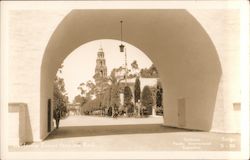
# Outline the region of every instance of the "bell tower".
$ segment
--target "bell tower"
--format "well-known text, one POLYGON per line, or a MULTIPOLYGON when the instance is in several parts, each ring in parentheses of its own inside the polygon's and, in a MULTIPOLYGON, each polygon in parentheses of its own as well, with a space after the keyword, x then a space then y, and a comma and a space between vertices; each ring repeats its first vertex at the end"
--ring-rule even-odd
POLYGON ((95 74, 93 78, 95 79, 96 84, 97 84, 103 81, 107 76, 107 70, 106 61, 104 56, 104 52, 102 48, 103 47, 100 47, 97 54, 96 65, 95 70, 95 74))

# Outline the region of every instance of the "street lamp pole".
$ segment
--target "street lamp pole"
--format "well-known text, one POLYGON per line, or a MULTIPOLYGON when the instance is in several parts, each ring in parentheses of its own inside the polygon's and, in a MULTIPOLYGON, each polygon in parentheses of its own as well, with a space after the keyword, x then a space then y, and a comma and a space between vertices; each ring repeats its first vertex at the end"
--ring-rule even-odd
POLYGON ((122 43, 123 42, 122 37, 123 39, 122 34, 123 34, 122 29, 122 25, 123 21, 121 19, 120 24, 121 22, 121 45, 119 46, 120 48, 120 52, 125 52, 125 84, 127 87, 127 55, 126 48, 122 43))
POLYGON ((125 84, 127 87, 127 57, 126 46, 125 49, 125 84))

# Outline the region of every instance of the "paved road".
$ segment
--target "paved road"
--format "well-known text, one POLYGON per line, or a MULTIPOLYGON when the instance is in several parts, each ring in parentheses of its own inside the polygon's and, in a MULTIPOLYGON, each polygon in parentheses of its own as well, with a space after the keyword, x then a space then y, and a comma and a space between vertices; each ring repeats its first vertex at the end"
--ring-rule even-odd
POLYGON ((229 134, 215 133, 192 131, 163 126, 162 117, 152 117, 140 119, 136 118, 121 118, 115 119, 104 117, 78 116, 73 116, 61 121, 61 128, 54 130, 46 140, 40 143, 33 143, 30 145, 19 147, 9 146, 9 151, 175 151, 179 150, 184 151, 228 151, 226 150, 236 151, 240 149, 240 134, 229 134))

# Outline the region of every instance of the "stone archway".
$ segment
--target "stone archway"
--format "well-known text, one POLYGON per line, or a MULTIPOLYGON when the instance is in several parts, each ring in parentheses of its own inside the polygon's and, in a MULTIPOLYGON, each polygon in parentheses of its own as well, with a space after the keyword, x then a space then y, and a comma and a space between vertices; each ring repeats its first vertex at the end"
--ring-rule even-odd
POLYGON ((164 94, 164 124, 170 126, 208 131, 213 129, 214 111, 216 105, 221 105, 222 102, 217 99, 222 72, 220 61, 215 48, 207 33, 191 14, 184 10, 72 10, 58 26, 51 37, 49 41, 43 57, 41 68, 40 105, 40 137, 43 138, 47 136, 47 100, 52 97, 53 81, 58 68, 68 54, 70 54, 74 49, 87 42, 99 39, 119 39, 120 35, 120 26, 119 22, 122 18, 124 22, 124 40, 143 51, 149 57, 159 70, 164 91, 167 87, 167 94, 164 94), (184 124, 179 122, 178 118, 180 106, 184 106, 184 124))

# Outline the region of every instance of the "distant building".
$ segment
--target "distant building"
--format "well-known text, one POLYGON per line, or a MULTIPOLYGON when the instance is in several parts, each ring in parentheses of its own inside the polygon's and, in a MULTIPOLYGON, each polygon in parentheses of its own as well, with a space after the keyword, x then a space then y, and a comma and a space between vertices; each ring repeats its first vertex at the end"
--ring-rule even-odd
MULTIPOLYGON (((141 92, 145 86, 154 87, 158 86, 157 85, 157 80, 158 82, 159 78, 141 78, 140 74, 138 70, 132 70, 134 71, 129 70, 130 74, 134 75, 133 76, 127 78, 127 82, 125 82, 125 77, 126 69, 124 66, 120 66, 122 67, 116 68, 113 70, 116 78, 120 83, 120 95, 121 105, 125 104, 124 103, 124 96, 123 91, 126 84, 129 86, 132 92, 134 98, 134 88, 134 87, 137 75, 138 77, 139 75, 141 92)), ((93 77, 95 80, 95 81, 97 88, 98 93, 100 93, 103 89, 103 85, 106 81, 107 83, 107 69, 106 62, 103 49, 101 48, 100 48, 97 54, 96 65, 95 69, 95 73, 93 77)), ((134 103, 134 99, 133 97, 132 100, 134 103)))
MULTIPOLYGON (((140 83, 141 93, 143 89, 146 86, 152 87, 156 87, 157 85, 157 81, 160 79, 158 78, 138 78, 140 79, 140 83)), ((131 79, 127 79, 127 86, 129 86, 132 92, 134 98, 134 89, 136 78, 129 78, 131 79)), ((125 80, 121 80, 120 85, 122 89, 126 86, 126 84, 125 80)), ((120 95, 121 101, 122 106, 124 101, 123 99, 124 95, 123 97, 123 93, 121 93, 120 95)))
MULTIPOLYGON (((104 84, 106 81, 107 83, 107 69, 105 57, 104 52, 102 47, 100 47, 97 53, 96 65, 95 69, 95 73, 93 77, 95 80, 97 95, 94 96, 99 96, 103 90, 104 84)), ((96 97, 92 98, 95 99, 95 98, 96 97)))
POLYGON ((95 73, 93 77, 95 80, 95 82, 97 85, 103 82, 103 80, 107 78, 107 70, 106 61, 104 56, 104 52, 102 48, 100 46, 100 48, 97 54, 96 65, 95 69, 95 73))
POLYGON ((80 109, 82 108, 80 106, 82 105, 79 103, 75 103, 73 104, 67 104, 67 108, 69 115, 80 115, 81 113, 80 109))
POLYGON ((122 66, 118 68, 113 69, 115 70, 115 76, 118 81, 124 79, 125 78, 125 74, 126 70, 124 66, 122 68, 122 66))

